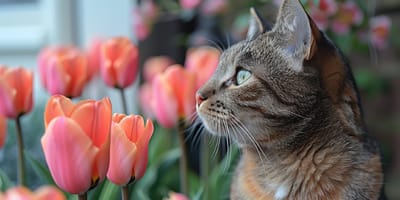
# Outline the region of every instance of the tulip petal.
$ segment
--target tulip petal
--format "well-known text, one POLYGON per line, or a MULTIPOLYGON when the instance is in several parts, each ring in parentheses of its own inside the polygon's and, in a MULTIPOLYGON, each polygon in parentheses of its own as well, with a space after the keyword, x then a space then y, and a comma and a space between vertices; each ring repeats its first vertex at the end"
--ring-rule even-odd
POLYGON ((44 116, 45 128, 49 124, 52 119, 59 116, 65 116, 69 117, 75 105, 74 105, 70 99, 64 96, 60 95, 53 95, 48 101, 48 102, 45 109, 44 116))
POLYGON ((55 187, 51 186, 43 186, 41 187, 35 191, 35 199, 40 200, 65 200, 66 198, 62 192, 55 187))
POLYGON ((152 93, 153 98, 152 105, 152 109, 156 118, 161 125, 167 128, 171 128, 175 126, 178 120, 178 104, 177 99, 174 95, 173 89, 163 75, 159 75, 154 78, 152 84, 152 88, 153 86, 152 93))
MULTIPOLYGON (((148 159, 148 145, 151 137, 154 131, 154 129, 153 124, 151 120, 147 120, 146 125, 142 131, 140 133, 140 139, 137 141, 136 145, 138 149, 137 156, 135 157, 134 164, 134 174, 136 179, 140 179, 144 174, 146 170, 148 159)), ((143 123, 143 120, 140 122, 143 123)))
POLYGON ((125 48, 120 57, 115 63, 115 68, 117 75, 117 79, 118 85, 120 88, 124 88, 132 84, 135 79, 136 79, 138 68, 138 59, 139 53, 137 47, 130 43, 125 46, 125 48))
POLYGON ((82 128, 87 135, 93 140, 94 144, 98 147, 102 146, 108 139, 110 134, 111 121, 112 117, 112 112, 111 103, 108 98, 105 98, 100 101, 89 100, 83 101, 77 104, 70 117, 76 121, 82 128))
POLYGON ((17 186, 17 187, 12 188, 6 191, 4 200, 29 200, 34 199, 34 194, 30 190, 25 187, 21 186, 17 186))
POLYGON ((111 136, 110 153, 110 157, 109 168, 107 174, 107 178, 114 183, 118 185, 123 185, 127 184, 130 180, 132 176, 132 171, 134 158, 136 157, 136 153, 137 149, 135 144, 131 142, 125 134, 124 130, 117 124, 113 123, 112 127, 111 136))
POLYGON ((14 100, 16 92, 16 90, 10 87, 6 81, 0 78, 0 114, 1 114, 9 118, 16 118, 17 116, 17 112, 15 108, 13 100, 14 100))
POLYGON ((51 95, 61 94, 64 95, 68 95, 66 91, 67 91, 67 87, 71 80, 72 79, 70 75, 66 73, 66 72, 63 66, 62 67, 62 62, 59 57, 50 57, 48 63, 48 67, 46 71, 46 78, 47 87, 46 87, 51 95))
POLYGON ((64 117, 57 117, 50 122, 44 135, 41 140, 45 158, 50 170, 52 176, 59 187, 68 192, 74 194, 79 194, 87 191, 91 187, 92 170, 95 158, 99 150, 93 144, 90 138, 88 137, 77 123, 71 119, 64 117))

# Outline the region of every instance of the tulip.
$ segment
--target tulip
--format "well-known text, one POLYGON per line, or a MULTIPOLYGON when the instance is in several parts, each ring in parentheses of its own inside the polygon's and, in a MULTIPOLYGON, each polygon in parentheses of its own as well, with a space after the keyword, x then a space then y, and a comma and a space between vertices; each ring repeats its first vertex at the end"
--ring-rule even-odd
POLYGON ((146 61, 143 66, 143 70, 144 70, 143 74, 144 76, 144 80, 148 82, 151 82, 156 75, 160 74, 165 71, 165 69, 175 63, 172 59, 166 56, 155 56, 157 57, 152 57, 146 60, 146 61))
POLYGON ((370 35, 372 44, 376 47, 380 49, 383 49, 387 47, 387 38, 388 40, 391 25, 391 21, 389 17, 385 16, 378 16, 371 18, 369 23, 370 27, 370 35))
POLYGON ((196 90, 200 88, 211 76, 214 72, 218 64, 219 60, 220 52, 216 49, 211 47, 203 46, 204 47, 200 47, 192 49, 188 51, 185 63, 185 67, 190 71, 194 72, 196 75, 196 90))
POLYGON ((340 5, 337 11, 336 16, 333 22, 332 27, 332 31, 333 31, 338 34, 345 34, 349 32, 351 26, 354 25, 358 25, 362 22, 363 18, 363 14, 357 4, 356 4, 352 1, 348 1, 340 5))
POLYGON ((103 180, 107 172, 109 159, 109 148, 110 142, 109 138, 111 123, 111 103, 109 99, 105 98, 99 101, 91 100, 86 100, 73 104, 70 99, 60 95, 55 95, 50 98, 45 109, 44 119, 46 130, 41 140, 45 158, 50 170, 52 176, 59 187, 68 192, 74 194, 81 194, 86 192, 89 188, 93 187, 99 182, 103 180))
POLYGON ((153 132, 153 125, 151 120, 147 120, 145 125, 142 116, 136 115, 131 115, 127 116, 123 114, 113 114, 113 121, 111 131, 110 158, 109 166, 107 174, 107 178, 112 182, 118 185, 123 186, 127 185, 132 180, 139 180, 144 174, 146 169, 148 156, 148 144, 153 132))
POLYGON ((195 106, 195 98, 194 98, 196 89, 195 86, 196 82, 196 78, 194 73, 185 69, 179 65, 173 65, 167 69, 164 73, 158 75, 153 79, 152 84, 152 97, 153 95, 152 107, 153 113, 161 125, 167 128, 171 128, 177 124, 178 120, 184 118, 189 119, 192 114, 193 114, 195 106))
POLYGON ((14 187, 7 190, 4 196, 4 200, 31 200, 35 198, 34 193, 25 187, 21 186, 17 186, 19 187, 14 187))
POLYGON ((35 191, 35 195, 37 200, 65 200, 66 198, 62 192, 56 188, 52 186, 43 186, 41 187, 35 191))
POLYGON ((189 200, 189 198, 183 194, 172 192, 169 194, 169 198, 166 200, 189 200))
POLYGON ((3 197, 0 193, 0 199, 3 200, 64 200, 66 199, 62 192, 52 186, 43 186, 39 188, 34 192, 30 191, 28 188, 21 186, 17 186, 19 187, 14 187, 7 190, 3 197))
POLYGON ((0 115, 0 147, 1 149, 4 145, 6 140, 7 130, 7 122, 5 117, 0 115))
POLYGON ((139 54, 138 49, 128 38, 122 37, 117 37, 105 41, 101 46, 101 53, 100 57, 101 61, 101 74, 103 79, 108 86, 118 88, 120 89, 125 88, 132 84, 136 78, 138 70, 138 58, 139 54))
POLYGON ((102 39, 95 39, 93 40, 92 40, 88 47, 87 51, 88 65, 88 80, 89 80, 99 72, 100 68, 100 61, 101 45, 103 41, 102 39))
POLYGON ((20 116, 31 111, 33 102, 32 98, 33 82, 33 73, 21 67, 13 68, 9 68, 4 66, 0 66, 0 115, 4 115, 6 117, 15 119, 20 116))
POLYGON ((141 110, 144 116, 151 118, 155 117, 154 116, 152 109, 152 103, 151 103, 153 98, 152 97, 152 88, 151 84, 146 82, 147 83, 142 84, 139 89, 139 102, 141 110))
POLYGON ((81 95, 83 89, 89 78, 88 60, 84 53, 73 47, 69 47, 64 46, 60 47, 56 47, 44 49, 40 54, 38 59, 39 71, 41 77, 41 81, 43 85, 48 91, 52 95, 59 94, 64 95, 70 97, 76 97, 81 95))
POLYGON ((150 33, 153 22, 156 18, 158 13, 159 13, 159 9, 157 5, 152 1, 154 0, 144 0, 138 5, 137 5, 133 11, 133 30, 137 39, 141 41, 147 38, 150 33))

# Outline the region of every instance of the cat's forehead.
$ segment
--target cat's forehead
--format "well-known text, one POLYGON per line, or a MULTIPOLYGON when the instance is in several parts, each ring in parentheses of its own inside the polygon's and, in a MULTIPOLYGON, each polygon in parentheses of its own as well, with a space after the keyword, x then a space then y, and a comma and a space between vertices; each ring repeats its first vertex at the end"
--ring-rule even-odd
MULTIPOLYGON (((245 40, 240 42, 225 50, 221 56, 221 63, 227 65, 225 64, 232 65, 239 64, 249 62, 262 62, 264 63, 272 59, 280 56, 281 52, 276 46, 276 42, 269 37, 263 36, 265 37, 260 37, 253 40, 245 40)), ((253 63, 248 63, 251 64, 253 63)))

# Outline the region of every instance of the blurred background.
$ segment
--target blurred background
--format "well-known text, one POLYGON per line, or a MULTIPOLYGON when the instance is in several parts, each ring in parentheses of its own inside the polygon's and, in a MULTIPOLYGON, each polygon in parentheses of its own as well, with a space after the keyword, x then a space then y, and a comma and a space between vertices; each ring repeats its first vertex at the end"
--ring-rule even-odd
MULTIPOLYGON (((191 47, 205 44, 224 49, 245 37, 248 23, 248 11, 250 6, 255 6, 261 14, 273 23, 280 0, 251 0, 247 1, 231 0, 176 1, 172 0, 121 0, 115 1, 103 0, 0 0, 0 63, 10 66, 23 66, 33 70, 37 78, 37 57, 40 51, 48 46, 72 44, 86 50, 90 43, 97 39, 104 39, 115 36, 128 36, 139 46, 141 66, 150 56, 166 55, 179 63, 184 63, 187 50, 191 47)), ((383 159, 386 176, 386 189, 389 199, 400 199, 400 136, 400 0, 345 0, 341 1, 317 0, 304 0, 303 3, 319 26, 335 41, 348 57, 353 69, 362 97, 366 123, 370 131, 380 143, 383 151, 383 159)), ((22 122, 39 124, 36 126, 27 128, 25 140, 28 151, 36 152, 38 159, 43 161, 39 139, 43 131, 42 118, 43 108, 49 96, 35 77, 34 103, 35 107, 33 113, 24 118, 22 122)), ((117 92, 112 90, 104 90, 104 83, 94 78, 86 88, 82 98, 89 97, 98 99, 104 96, 109 96, 119 101, 117 92)), ((16 176, 13 168, 15 160, 10 154, 17 154, 13 142, 8 142, 4 149, 0 149, 0 166, 9 177, 16 176)), ((126 91, 133 106, 129 107, 130 112, 139 113, 137 94, 141 79, 126 91)), ((13 127, 9 127, 8 140, 14 140, 13 127)), ((113 106, 115 112, 123 109, 118 105, 113 106)), ((41 182, 30 181, 33 186, 41 182)))

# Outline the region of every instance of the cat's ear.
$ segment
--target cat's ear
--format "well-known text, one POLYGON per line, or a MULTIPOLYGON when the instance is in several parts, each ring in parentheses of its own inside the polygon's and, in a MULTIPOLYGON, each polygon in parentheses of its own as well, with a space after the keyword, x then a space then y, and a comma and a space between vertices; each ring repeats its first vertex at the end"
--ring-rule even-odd
POLYGON ((255 8, 251 7, 250 10, 250 19, 249 26, 247 34, 247 39, 250 40, 254 39, 255 38, 266 31, 271 29, 271 25, 265 21, 264 20, 259 14, 256 10, 255 8))
POLYGON ((283 44, 283 48, 290 54, 301 60, 307 60, 311 59, 314 53, 315 41, 314 37, 313 32, 318 31, 318 29, 309 17, 301 4, 298 0, 284 0, 280 8, 274 30, 281 37, 285 38, 285 42, 283 44))

